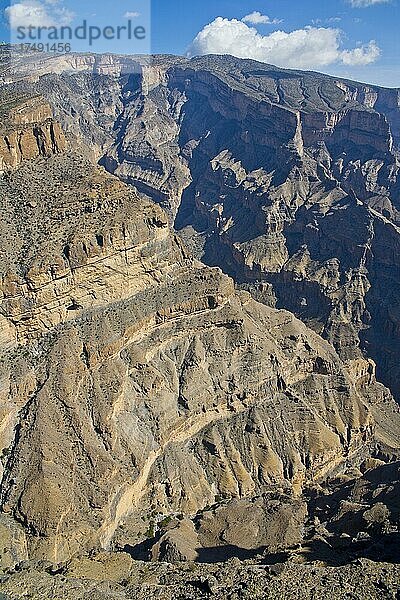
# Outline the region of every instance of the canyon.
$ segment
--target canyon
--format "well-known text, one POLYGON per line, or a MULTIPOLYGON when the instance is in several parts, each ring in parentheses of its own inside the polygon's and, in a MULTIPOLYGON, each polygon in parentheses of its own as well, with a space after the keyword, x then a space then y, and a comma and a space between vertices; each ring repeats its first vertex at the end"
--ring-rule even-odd
POLYGON ((184 565, 171 576, 189 597, 224 596, 217 579, 229 568, 233 589, 241 579, 248 580, 249 597, 264 597, 266 581, 281 594, 290 570, 274 568, 272 557, 292 561, 300 579, 308 577, 313 559, 328 581, 354 560, 357 584, 370 572, 383 544, 382 566, 396 578, 400 436, 399 384, 400 92, 229 57, 210 56, 190 60, 173 56, 135 57, 72 55, 13 57, 12 70, 2 56, 0 104, 0 185, 2 213, 0 224, 0 532, 0 585, 11 595, 18 589, 51 585, 75 586, 101 586, 93 597, 152 597, 155 587, 167 595, 163 565, 177 563, 199 569, 197 589, 184 565), (136 579, 149 560, 156 564, 148 590, 136 579))

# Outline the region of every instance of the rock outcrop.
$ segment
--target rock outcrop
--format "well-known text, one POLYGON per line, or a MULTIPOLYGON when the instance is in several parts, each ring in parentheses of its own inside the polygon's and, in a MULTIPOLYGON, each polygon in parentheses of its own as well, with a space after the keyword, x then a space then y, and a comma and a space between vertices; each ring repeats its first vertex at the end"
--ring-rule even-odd
POLYGON ((60 57, 21 58, 13 75, 5 73, 10 89, 24 90, 28 84, 51 102, 56 114, 75 144, 108 170, 161 204, 191 249, 207 264, 220 267, 259 300, 290 310, 332 343, 345 361, 374 360, 379 378, 398 396, 399 367, 396 358, 400 346, 397 301, 399 281, 397 259, 400 218, 399 147, 400 123, 399 92, 317 74, 286 70, 251 61, 214 56, 188 60, 174 57, 134 58, 114 56, 72 55, 60 57), (272 293, 258 294, 259 286, 272 286, 272 293))
POLYGON ((387 392, 363 366, 349 372, 332 347, 288 313, 257 304, 246 291, 235 295, 233 282, 218 269, 209 269, 187 255, 178 238, 171 232, 163 211, 81 157, 58 155, 25 164, 1 183, 4 208, 15 230, 3 236, 1 313, 5 339, 1 366, 3 421, 1 445, 4 449, 1 509, 24 525, 28 535, 28 555, 62 561, 86 548, 138 543, 152 526, 153 515, 194 514, 219 497, 229 499, 252 497, 269 486, 289 485, 298 495, 309 481, 320 481, 346 463, 367 458, 377 451, 395 452, 396 434, 376 435, 373 405, 390 401, 387 392), (46 190, 41 190, 43 179, 50 181, 46 190))
POLYGON ((40 97, 22 99, 17 97, 9 99, 4 103, 0 97, 0 108, 2 119, 0 133, 0 173, 17 167, 25 160, 29 160, 41 156, 45 157, 63 151, 66 146, 66 140, 63 132, 58 122, 53 119, 52 109, 47 101, 40 97))
MULTIPOLYGON (((391 94, 317 75, 283 71, 249 61, 212 57, 190 61, 159 56, 152 65, 147 59, 84 56, 42 58, 36 71, 23 60, 15 75, 2 73, 8 84, 4 97, 4 131, 15 131, 21 154, 5 149, 0 190, 3 217, 0 226, 0 529, 6 531, 2 562, 7 591, 16 583, 28 589, 30 575, 39 587, 49 578, 68 572, 71 579, 106 580, 98 593, 119 592, 135 576, 128 554, 164 561, 207 561, 293 552, 306 541, 311 555, 319 540, 328 544, 348 531, 337 524, 365 498, 362 516, 367 535, 385 535, 381 527, 394 527, 389 490, 376 501, 366 473, 399 458, 400 410, 380 377, 396 388, 398 252, 399 231, 394 212, 384 213, 381 192, 396 206, 397 175, 396 106, 391 94), (317 502, 326 495, 344 494, 343 479, 355 488, 339 511, 317 502), (209 267, 190 254, 171 226, 171 220, 183 231, 182 235, 209 267), (318 508, 333 525, 312 521, 318 508), (6 99, 17 97, 20 104, 10 109, 6 99), (26 560, 20 576, 11 568, 26 560)), ((210 574, 198 589, 209 591, 216 583, 210 574)), ((262 577, 255 592, 266 591, 262 577)))

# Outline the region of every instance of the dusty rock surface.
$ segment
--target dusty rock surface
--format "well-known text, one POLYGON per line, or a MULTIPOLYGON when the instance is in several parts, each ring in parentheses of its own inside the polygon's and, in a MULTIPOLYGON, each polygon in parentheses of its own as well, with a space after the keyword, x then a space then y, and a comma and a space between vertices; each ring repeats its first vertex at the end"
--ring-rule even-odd
POLYGON ((209 269, 187 256, 178 238, 172 233, 160 208, 136 195, 117 180, 76 157, 64 155, 25 165, 2 182, 6 209, 15 216, 12 249, 2 255, 2 312, 7 334, 2 363, 3 450, 2 509, 27 527, 30 555, 62 560, 82 548, 138 542, 161 519, 175 513, 194 514, 220 497, 227 500, 255 495, 269 486, 289 486, 298 495, 308 482, 321 480, 353 459, 356 464, 380 451, 395 456, 397 440, 390 428, 377 429, 372 411, 388 405, 397 413, 389 394, 372 376, 367 380, 349 371, 331 346, 290 314, 256 303, 246 291, 235 295, 233 282, 217 269, 209 269), (16 192, 28 174, 31 181, 43 181, 44 170, 51 184, 43 196, 30 185, 22 199, 16 192), (23 220, 16 218, 26 206, 23 220), (29 208, 33 196, 38 206, 29 208))
POLYGON ((0 581, 3 597, 7 600, 17 600, 26 597, 36 600, 60 598, 75 600, 150 600, 154 598, 165 600, 197 600, 201 598, 214 598, 218 600, 266 599, 271 600, 292 600, 315 599, 322 600, 327 597, 337 600, 346 600, 350 597, 356 600, 390 600, 398 598, 400 571, 399 566, 388 563, 377 564, 366 559, 359 559, 343 567, 325 567, 318 565, 301 565, 294 562, 270 566, 254 561, 239 562, 236 558, 222 564, 207 565, 193 564, 148 564, 133 562, 127 564, 125 557, 120 558, 120 565, 116 566, 114 557, 110 559, 99 559, 85 562, 79 572, 52 573, 50 565, 47 569, 40 565, 24 565, 15 573, 2 575, 0 581), (98 573, 100 567, 105 580, 99 581, 98 573))
POLYGON ((290 310, 334 345, 342 358, 354 365, 364 355, 376 362, 379 378, 398 396, 399 309, 399 159, 400 125, 399 92, 312 73, 280 69, 269 65, 227 57, 209 56, 189 61, 178 57, 131 58, 71 55, 64 57, 47 57, 33 65, 22 61, 13 78, 7 71, 3 75, 11 89, 24 90, 28 88, 48 98, 70 139, 122 180, 149 195, 167 210, 170 220, 199 258, 233 276, 237 284, 248 288, 257 300, 290 310), (271 294, 259 293, 260 286, 272 286, 271 294))
POLYGON ((323 598, 398 598, 398 480, 400 413, 391 391, 397 394, 399 329, 397 321, 398 253, 398 93, 311 74, 281 70, 250 61, 213 57, 190 61, 165 56, 149 59, 86 56, 46 58, 33 65, 22 60, 14 75, 0 64, 5 88, 1 93, 0 350, 0 590, 6 598, 32 597, 95 598, 323 598), (183 231, 181 240, 170 224, 183 231))

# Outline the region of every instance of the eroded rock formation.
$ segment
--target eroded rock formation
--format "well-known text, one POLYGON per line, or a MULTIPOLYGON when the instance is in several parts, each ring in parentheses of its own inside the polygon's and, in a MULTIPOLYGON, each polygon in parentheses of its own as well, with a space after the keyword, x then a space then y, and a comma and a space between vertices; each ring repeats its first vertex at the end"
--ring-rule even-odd
POLYGON ((291 315, 256 303, 246 291, 235 295, 233 282, 218 269, 209 269, 187 255, 160 208, 138 196, 118 180, 77 157, 58 155, 22 166, 2 184, 3 201, 14 227, 13 237, 2 259, 2 292, 3 354, 2 371, 3 449, 2 509, 26 527, 30 555, 62 560, 86 548, 141 541, 155 508, 159 514, 195 513, 220 498, 250 497, 270 485, 289 485, 298 494, 309 481, 320 480, 346 461, 368 456, 378 447, 390 452, 396 447, 396 436, 376 434, 371 402, 389 402, 389 395, 376 381, 367 363, 349 372, 332 347, 291 315), (46 177, 51 183, 42 195, 39 183, 46 177))
MULTIPOLYGON (((386 215, 375 199, 378 185, 397 203, 396 109, 392 96, 321 76, 279 71, 254 63, 212 57, 191 62, 159 57, 153 65, 143 58, 130 73, 117 58, 97 59, 74 57, 45 60, 37 73, 21 71, 18 82, 8 82, 9 94, 33 93, 12 112, 16 129, 39 127, 44 136, 55 125, 49 108, 40 101, 39 113, 26 116, 39 94, 49 99, 75 150, 67 149, 62 131, 50 153, 49 144, 21 155, 0 181, 3 217, 0 226, 0 378, 1 526, 7 533, 6 567, 28 558, 61 563, 76 558, 74 573, 86 571, 84 553, 127 549, 134 555, 145 547, 155 559, 200 561, 210 547, 219 555, 224 546, 249 551, 283 552, 303 541, 312 499, 322 493, 331 477, 359 478, 375 461, 390 462, 398 457, 400 414, 389 390, 378 381, 397 373, 396 352, 398 341, 396 302, 399 231, 394 214, 386 215), (191 248, 211 266, 194 259, 170 225, 180 226, 191 248), (74 119, 79 92, 89 88, 80 118, 74 119), (391 107, 387 114, 374 109, 384 102, 391 107), (357 191, 345 181, 361 180, 357 191), (143 192, 167 208, 167 214, 143 192)), ((370 502, 366 521, 390 520, 384 509, 370 502)), ((110 555, 100 554, 99 563, 107 565, 110 555)))
POLYGON ((45 157, 63 151, 66 146, 66 140, 60 125, 54 120, 51 107, 43 98, 37 97, 22 101, 18 98, 12 98, 7 102, 1 104, 2 118, 0 134, 0 172, 16 168, 25 160, 29 160, 41 156, 45 157))
POLYGON ((137 58, 73 55, 62 57, 45 57, 33 65, 22 59, 10 88, 24 89, 27 83, 51 101, 57 116, 75 144, 117 176, 162 205, 192 251, 207 264, 221 268, 262 301, 288 309, 329 340, 345 361, 355 361, 365 357, 376 361, 378 377, 398 396, 399 323, 396 310, 398 293, 399 161, 400 125, 399 92, 312 73, 285 70, 255 62, 216 56, 188 60, 171 57, 137 58), (272 286, 272 294, 258 294, 259 286, 272 286))

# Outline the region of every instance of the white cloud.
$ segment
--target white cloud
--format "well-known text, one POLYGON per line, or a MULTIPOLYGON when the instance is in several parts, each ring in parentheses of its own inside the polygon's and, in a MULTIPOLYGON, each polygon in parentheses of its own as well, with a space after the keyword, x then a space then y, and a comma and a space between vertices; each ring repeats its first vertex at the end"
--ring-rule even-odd
POLYGON ((255 25, 260 24, 278 24, 282 22, 281 20, 277 19, 271 19, 269 16, 261 14, 259 11, 253 11, 255 12, 249 14, 244 17, 243 16, 242 22, 251 24, 255 25))
POLYGON ((381 53, 380 49, 374 40, 371 40, 368 44, 361 46, 350 51, 346 50, 342 51, 341 56, 342 62, 346 65, 361 65, 359 66, 371 64, 376 61, 379 57, 381 53))
POLYGON ((140 16, 140 13, 138 12, 129 11, 124 14, 124 18, 130 19, 137 18, 140 16))
POLYGON ((335 28, 309 27, 287 33, 279 30, 263 36, 255 29, 238 20, 219 17, 202 29, 193 41, 188 51, 188 55, 221 54, 230 54, 240 58, 249 58, 283 67, 312 69, 336 63, 343 63, 347 65, 364 65, 374 62, 379 56, 380 50, 374 41, 364 46, 349 50, 341 50, 341 31, 335 28))
POLYGON ((350 0, 350 3, 352 7, 357 8, 366 8, 374 5, 387 3, 391 1, 389 0, 350 0))
POLYGON ((330 18, 322 19, 318 18, 316 19, 312 19, 312 24, 314 25, 329 24, 338 23, 342 21, 342 18, 340 17, 328 17, 330 18))
POLYGON ((58 0, 45 0, 45 3, 38 0, 20 0, 22 1, 11 5, 5 9, 4 13, 10 25, 11 29, 16 29, 19 27, 39 27, 62 26, 67 25, 72 22, 75 15, 69 10, 64 7, 59 5, 58 0))

